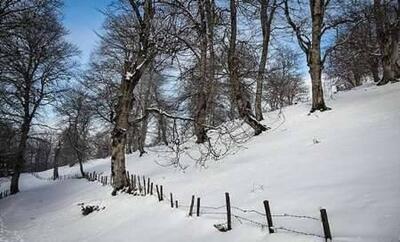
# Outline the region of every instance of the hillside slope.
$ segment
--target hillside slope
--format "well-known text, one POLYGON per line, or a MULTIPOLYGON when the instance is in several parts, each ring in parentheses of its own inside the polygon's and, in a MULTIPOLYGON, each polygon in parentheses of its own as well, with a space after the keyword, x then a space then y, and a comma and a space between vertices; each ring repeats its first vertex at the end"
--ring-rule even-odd
MULTIPOLYGON (((237 150, 235 154, 218 161, 207 161, 207 169, 195 166, 193 161, 183 159, 189 166, 183 173, 179 168, 159 166, 168 162, 160 147, 150 149, 149 153, 140 158, 135 153, 128 157, 127 165, 130 172, 148 176, 154 181, 164 185, 165 194, 172 192, 182 205, 188 205, 192 194, 201 197, 202 204, 209 206, 219 206, 224 204, 224 192, 230 191, 232 206, 263 211, 262 200, 269 199, 273 214, 297 214, 318 217, 320 206, 327 209, 334 241, 374 241, 391 242, 400 241, 400 83, 379 87, 362 87, 356 90, 337 94, 329 103, 333 111, 308 115, 309 105, 301 104, 283 109, 283 114, 273 113, 267 114, 265 123, 272 127, 270 131, 252 139, 237 150)), ((21 178, 22 188, 19 194, 0 200, 0 241, 200 241, 244 241, 324 241, 319 237, 297 234, 280 230, 273 235, 253 224, 239 219, 233 219, 233 231, 221 234, 212 225, 224 222, 224 215, 217 214, 188 218, 185 206, 178 210, 169 208, 169 202, 158 203, 155 197, 134 197, 126 194, 110 197, 111 188, 82 180, 52 181, 39 180, 28 173, 21 178), (82 217, 79 206, 80 201, 105 206, 105 210, 82 217)), ((274 217, 275 226, 322 235, 322 229, 319 221, 286 217, 274 217)), ((85 169, 109 175, 110 160, 104 159, 87 162, 85 169)), ((265 224, 264 218, 255 214, 235 211, 265 224)), ((60 174, 77 174, 77 168, 61 167, 60 174)), ((39 175, 49 178, 53 172, 47 170, 39 175)))

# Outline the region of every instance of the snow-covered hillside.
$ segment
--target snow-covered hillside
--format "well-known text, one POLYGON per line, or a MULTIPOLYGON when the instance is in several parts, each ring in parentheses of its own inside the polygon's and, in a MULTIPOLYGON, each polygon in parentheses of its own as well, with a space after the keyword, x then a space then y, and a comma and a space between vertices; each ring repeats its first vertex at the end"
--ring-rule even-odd
MULTIPOLYGON (((159 166, 167 161, 161 152, 150 152, 140 158, 135 154, 128 156, 127 166, 130 172, 148 176, 158 184, 163 184, 166 195, 171 191, 183 206, 189 204, 192 194, 201 197, 202 204, 210 206, 224 205, 224 192, 230 191, 232 206, 263 211, 262 200, 269 200, 273 214, 295 214, 319 217, 319 207, 327 208, 334 241, 376 241, 389 242, 400 241, 400 83, 380 87, 371 86, 337 94, 328 104, 334 109, 328 112, 306 115, 310 107, 304 103, 283 109, 284 116, 275 113, 267 114, 265 123, 272 127, 270 131, 252 139, 234 154, 218 161, 207 161, 207 169, 192 165, 183 172, 177 168, 159 166)), ((83 180, 49 181, 40 180, 29 174, 23 174, 21 181, 21 193, 0 200, 0 241, 135 241, 139 242, 154 241, 209 241, 249 242, 256 241, 323 241, 321 238, 282 231, 271 235, 265 230, 245 221, 233 219, 233 231, 225 233, 218 232, 212 225, 226 221, 224 215, 205 215, 189 218, 185 207, 171 209, 168 202, 159 203, 156 197, 136 197, 125 194, 111 197, 111 188, 83 180), (105 210, 83 217, 77 204, 83 202, 105 206, 105 210)), ((320 221, 282 217, 274 217, 275 225, 323 235, 320 221)), ((109 174, 110 159, 89 161, 85 166, 86 170, 109 174)), ((60 174, 77 174, 78 167, 60 167, 60 174)), ((255 214, 245 214, 265 224, 264 218, 255 214)), ((39 174, 44 177, 51 177, 52 170, 39 174)))

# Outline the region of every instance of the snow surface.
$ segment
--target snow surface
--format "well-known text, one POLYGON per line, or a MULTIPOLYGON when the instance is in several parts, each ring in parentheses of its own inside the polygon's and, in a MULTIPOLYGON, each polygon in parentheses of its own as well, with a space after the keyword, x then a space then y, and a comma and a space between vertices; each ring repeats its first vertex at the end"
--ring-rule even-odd
MULTIPOLYGON (((131 173, 149 176, 156 183, 164 185, 165 194, 172 192, 181 205, 188 205, 192 194, 201 197, 201 203, 210 206, 224 205, 224 192, 230 191, 232 206, 263 212, 262 200, 268 199, 273 214, 295 214, 319 217, 319 207, 327 209, 334 241, 364 241, 395 242, 400 240, 400 83, 377 87, 362 87, 351 91, 339 93, 328 103, 334 110, 308 115, 309 105, 301 104, 285 108, 283 114, 273 113, 266 114, 266 122, 272 129, 242 145, 235 154, 218 161, 206 161, 207 168, 196 166, 193 161, 184 158, 183 163, 190 165, 184 172, 177 168, 159 166, 168 162, 160 147, 150 149, 149 153, 140 158, 135 154, 128 156, 127 165, 131 173)), ((289 241, 325 241, 321 238, 281 231, 270 235, 267 230, 242 220, 233 219, 233 230, 226 233, 218 232, 212 225, 225 222, 224 215, 205 215, 189 218, 187 214, 187 208, 171 209, 167 201, 159 203, 155 197, 140 197, 124 194, 112 197, 110 188, 83 180, 49 181, 40 180, 29 174, 23 174, 21 178, 21 193, 0 200, 0 241, 163 241, 167 242, 186 241, 202 242, 225 241, 233 242, 268 241, 274 242, 289 241), (81 202, 104 206, 105 210, 83 217, 77 204, 81 202)), ((321 223, 316 220, 274 217, 275 225, 306 232, 323 235, 321 223)), ((110 159, 89 161, 85 166, 86 170, 109 174, 110 159)), ((266 219, 256 214, 233 210, 233 213, 264 223, 266 219)), ((60 167, 60 174, 77 174, 78 167, 60 167)), ((52 170, 39 173, 44 177, 51 177, 52 170)))

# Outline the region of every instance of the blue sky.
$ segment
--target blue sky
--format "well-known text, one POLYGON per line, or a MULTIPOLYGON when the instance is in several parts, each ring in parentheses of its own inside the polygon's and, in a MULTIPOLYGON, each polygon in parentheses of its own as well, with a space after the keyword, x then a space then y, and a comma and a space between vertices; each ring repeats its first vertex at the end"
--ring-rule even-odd
POLYGON ((63 21, 66 27, 70 33, 68 37, 69 41, 77 45, 82 52, 80 57, 82 64, 86 64, 89 59, 90 54, 96 45, 98 38, 94 32, 101 30, 101 27, 104 20, 104 17, 100 10, 104 10, 113 0, 64 0, 64 16, 63 21))

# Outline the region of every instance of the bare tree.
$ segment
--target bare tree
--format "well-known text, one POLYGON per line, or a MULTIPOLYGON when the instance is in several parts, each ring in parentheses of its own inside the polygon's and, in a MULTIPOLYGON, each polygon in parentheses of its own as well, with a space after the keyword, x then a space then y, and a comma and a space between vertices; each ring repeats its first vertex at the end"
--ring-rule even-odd
POLYGON ((14 167, 14 173, 12 177, 10 192, 16 194, 19 190, 18 181, 25 162, 24 156, 31 127, 32 122, 42 107, 52 102, 55 95, 60 92, 60 88, 56 84, 68 79, 71 75, 71 70, 74 64, 71 60, 77 53, 76 48, 72 45, 65 41, 64 37, 67 33, 61 23, 59 15, 59 6, 58 1, 46 1, 47 4, 40 8, 29 9, 20 13, 18 17, 20 22, 25 24, 21 27, 12 29, 13 34, 0 38, 1 53, 0 66, 1 70, 0 81, 2 86, 6 88, 1 92, 0 99, 3 104, 1 114, 8 120, 12 121, 19 126, 19 140, 14 167))
POLYGON ((378 85, 383 85, 388 83, 397 81, 396 76, 400 76, 399 52, 400 30, 400 1, 389 0, 387 1, 378 0, 374 0, 374 16, 376 28, 376 35, 379 42, 381 59, 382 59, 383 73, 382 79, 379 81, 378 85))
POLYGON ((79 164, 80 171, 83 178, 85 174, 83 167, 83 163, 87 160, 89 151, 89 133, 91 125, 93 120, 94 112, 87 96, 85 92, 78 86, 70 90, 65 94, 57 108, 58 113, 63 117, 68 126, 65 128, 64 135, 65 143, 69 144, 71 147, 79 164))
POLYGON ((270 110, 276 110, 288 105, 292 105, 299 101, 301 101, 307 93, 307 89, 304 82, 302 79, 299 71, 300 69, 298 62, 298 54, 288 47, 281 47, 273 53, 274 58, 270 62, 270 68, 268 72, 265 87, 266 96, 265 100, 268 104, 270 110))
POLYGON ((344 38, 348 38, 348 41, 341 45, 332 52, 328 59, 328 62, 326 68, 326 73, 329 78, 335 81, 335 84, 342 89, 349 89, 361 85, 363 81, 369 78, 373 79, 377 84, 380 80, 379 75, 379 68, 380 56, 376 54, 379 52, 378 44, 375 37, 373 23, 366 21, 362 24, 361 24, 355 28, 349 28, 337 37, 336 43, 342 42, 344 38))
POLYGON ((170 16, 162 16, 163 11, 156 12, 157 9, 152 0, 148 0, 138 1, 130 0, 128 1, 121 1, 120 7, 120 11, 109 16, 111 20, 108 27, 108 36, 104 39, 111 47, 119 50, 124 56, 121 73, 122 73, 118 99, 113 119, 114 127, 112 133, 112 140, 111 171, 114 189, 112 194, 115 195, 117 191, 127 187, 128 182, 126 177, 125 162, 125 153, 127 133, 129 126, 129 120, 134 101, 133 96, 133 92, 141 79, 145 71, 154 60, 158 53, 165 51, 164 44, 168 43, 169 39, 165 37, 168 32, 169 21, 173 18, 170 16))
POLYGON ((261 56, 258 69, 257 75, 255 105, 255 115, 257 120, 259 121, 263 120, 262 109, 262 93, 263 81, 265 77, 265 72, 266 66, 269 50, 269 45, 271 36, 272 28, 272 22, 274 18, 275 12, 278 6, 277 0, 259 0, 260 4, 260 20, 262 32, 262 47, 261 56))
MULTIPOLYGON (((318 110, 323 111, 331 109, 325 105, 321 76, 322 78, 322 72, 326 58, 336 47, 344 42, 338 43, 326 49, 324 53, 322 52, 321 41, 324 35, 330 31, 335 29, 339 32, 338 28, 344 24, 355 20, 352 16, 343 12, 345 10, 351 12, 352 8, 350 3, 346 4, 340 1, 322 0, 309 0, 307 4, 302 1, 298 1, 284 0, 284 9, 286 18, 296 37, 299 46, 306 56, 307 64, 309 68, 309 73, 311 78, 312 90, 312 106, 310 112, 313 112, 318 110), (303 5, 308 5, 311 23, 308 22, 308 17, 301 18, 296 14, 300 11, 307 11, 303 5), (331 7, 335 4, 339 4, 334 13, 331 7)), ((303 12, 300 16, 305 16, 303 12)))
POLYGON ((254 129, 256 136, 263 132, 268 129, 263 125, 253 116, 252 111, 251 104, 244 94, 244 88, 240 81, 239 76, 239 64, 237 52, 236 48, 237 36, 237 1, 231 0, 230 3, 230 34, 228 54, 228 67, 231 90, 240 117, 249 125, 254 129))

